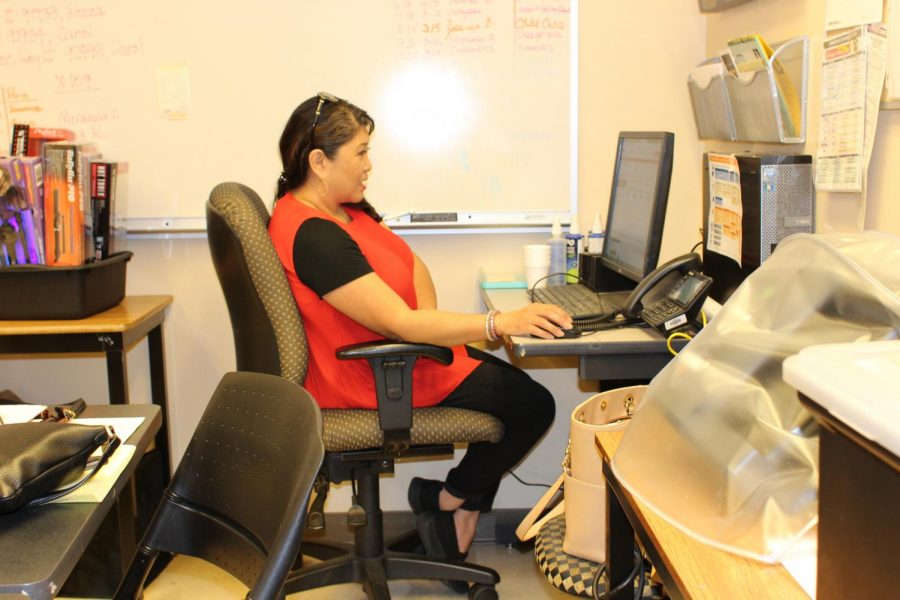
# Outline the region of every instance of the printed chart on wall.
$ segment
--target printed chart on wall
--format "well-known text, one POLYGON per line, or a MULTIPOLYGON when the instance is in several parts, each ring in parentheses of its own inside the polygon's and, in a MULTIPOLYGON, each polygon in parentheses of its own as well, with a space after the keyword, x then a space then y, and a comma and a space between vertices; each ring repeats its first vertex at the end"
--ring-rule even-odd
POLYGON ((393 0, 382 2, 363 0, 283 0, 228 7, 210 0, 161 0, 142 4, 105 0, 0 0, 3 47, 0 51, 0 143, 8 149, 13 124, 69 129, 78 140, 94 142, 105 158, 129 162, 128 219, 130 229, 186 229, 203 226, 204 203, 211 188, 221 181, 239 181, 252 187, 270 204, 281 167, 276 144, 287 119, 299 102, 323 90, 345 98, 369 111, 376 123, 371 155, 374 166, 366 197, 385 214, 467 214, 472 223, 527 222, 545 212, 567 213, 574 208, 576 191, 577 3, 573 0, 393 0))

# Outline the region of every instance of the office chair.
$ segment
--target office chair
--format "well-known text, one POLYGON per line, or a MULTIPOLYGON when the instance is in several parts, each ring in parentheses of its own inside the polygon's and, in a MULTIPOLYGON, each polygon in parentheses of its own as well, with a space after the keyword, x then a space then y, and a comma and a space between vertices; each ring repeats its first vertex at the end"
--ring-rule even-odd
MULTIPOLYGON (((435 407, 412 409, 411 386, 413 364, 422 356, 448 364, 453 359, 450 349, 431 345, 381 341, 338 349, 338 359, 370 361, 376 382, 377 410, 322 409, 325 455, 323 469, 309 517, 310 526, 323 527, 323 506, 329 483, 348 481, 358 483, 347 521, 355 527, 353 547, 337 553, 333 547, 304 540, 303 553, 326 560, 291 573, 285 587, 287 593, 348 582, 361 583, 370 599, 389 599, 388 579, 422 578, 472 582, 469 598, 497 598, 494 586, 500 579, 495 570, 471 564, 447 562, 417 554, 392 551, 393 544, 385 543, 379 496, 379 474, 392 473, 396 457, 452 455, 454 443, 485 441, 497 442, 503 435, 503 425, 496 419, 483 413, 461 409, 435 407)), ((227 303, 234 336, 237 365, 240 370, 275 374, 302 385, 307 367, 307 346, 300 315, 283 269, 267 232, 269 214, 257 193, 238 183, 223 183, 213 188, 206 208, 208 240, 213 261, 227 303)))
POLYGON ((204 559, 229 572, 249 588, 248 600, 274 600, 283 597, 282 587, 299 551, 309 497, 323 460, 322 424, 319 406, 303 388, 282 378, 264 373, 226 373, 215 391, 181 461, 115 595, 115 600, 133 600, 141 597, 145 580, 159 552, 183 554, 204 559))

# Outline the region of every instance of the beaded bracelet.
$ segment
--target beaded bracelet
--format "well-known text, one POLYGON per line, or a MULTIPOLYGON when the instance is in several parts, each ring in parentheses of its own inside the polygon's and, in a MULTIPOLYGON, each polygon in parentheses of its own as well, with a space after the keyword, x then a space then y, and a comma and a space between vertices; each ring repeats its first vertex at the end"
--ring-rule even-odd
POLYGON ((490 310, 487 314, 485 320, 485 331, 486 337, 491 343, 500 338, 496 330, 495 323, 495 316, 500 312, 496 310, 490 310))

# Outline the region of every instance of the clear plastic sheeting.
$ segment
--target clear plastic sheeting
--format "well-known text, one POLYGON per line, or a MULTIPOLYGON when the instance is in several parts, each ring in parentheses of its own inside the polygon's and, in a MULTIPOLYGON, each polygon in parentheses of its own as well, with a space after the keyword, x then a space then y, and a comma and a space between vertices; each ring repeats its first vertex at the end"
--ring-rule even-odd
POLYGON ((709 325, 654 378, 614 457, 612 468, 628 491, 683 531, 712 545, 766 562, 775 562, 799 537, 816 523, 818 510, 818 428, 799 402, 796 390, 782 380, 782 361, 805 347, 816 344, 897 339, 900 327, 900 239, 875 231, 854 234, 794 235, 782 241, 773 255, 742 284, 709 325))

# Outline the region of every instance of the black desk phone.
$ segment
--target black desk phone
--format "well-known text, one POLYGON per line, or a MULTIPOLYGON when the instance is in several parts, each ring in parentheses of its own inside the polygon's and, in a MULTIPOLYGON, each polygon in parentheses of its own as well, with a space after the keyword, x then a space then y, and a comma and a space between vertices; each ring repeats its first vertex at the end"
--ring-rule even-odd
POLYGON ((660 266, 644 278, 631 293, 621 311, 623 316, 627 318, 638 317, 659 331, 664 336, 693 323, 709 291, 712 279, 700 272, 702 265, 701 257, 695 253, 690 253, 671 260, 660 266))

